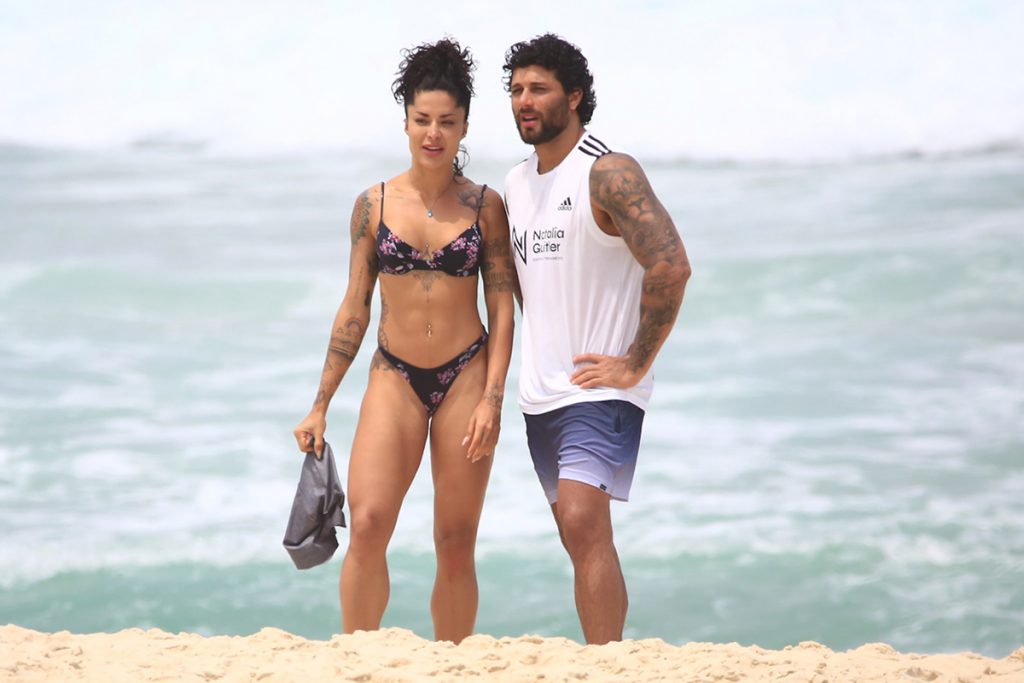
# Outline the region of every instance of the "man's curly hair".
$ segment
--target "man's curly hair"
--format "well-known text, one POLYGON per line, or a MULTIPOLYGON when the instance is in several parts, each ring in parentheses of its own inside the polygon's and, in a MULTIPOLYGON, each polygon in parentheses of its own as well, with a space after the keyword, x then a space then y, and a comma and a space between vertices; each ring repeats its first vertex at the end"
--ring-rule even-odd
POLYGON ((567 94, 575 90, 581 91, 582 99, 577 109, 582 125, 588 125, 596 107, 596 97, 593 86, 593 77, 589 70, 587 60, 577 47, 557 35, 549 33, 513 45, 506 51, 504 69, 506 73, 504 80, 506 91, 510 91, 512 72, 516 69, 532 66, 540 66, 553 72, 567 94))

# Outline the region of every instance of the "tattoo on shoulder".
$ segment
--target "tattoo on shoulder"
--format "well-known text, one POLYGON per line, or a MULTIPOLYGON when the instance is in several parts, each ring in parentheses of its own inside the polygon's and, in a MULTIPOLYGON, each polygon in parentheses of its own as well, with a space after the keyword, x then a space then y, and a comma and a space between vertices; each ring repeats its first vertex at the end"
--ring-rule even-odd
POLYGON ((671 220, 658 201, 645 175, 637 162, 627 155, 619 154, 609 154, 599 160, 592 169, 589 182, 591 195, 600 207, 608 213, 632 250, 642 259, 660 260, 667 257, 680 247, 679 237, 671 220))
POLYGON ((461 190, 460 189, 457 195, 459 203, 463 206, 470 208, 478 212, 486 207, 486 192, 481 192, 480 186, 472 186, 461 190))

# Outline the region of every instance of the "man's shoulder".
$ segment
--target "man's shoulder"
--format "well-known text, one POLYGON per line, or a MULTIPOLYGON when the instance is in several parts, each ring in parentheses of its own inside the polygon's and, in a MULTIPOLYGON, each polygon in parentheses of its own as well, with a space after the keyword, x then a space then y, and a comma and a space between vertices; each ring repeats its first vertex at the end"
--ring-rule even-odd
POLYGON ((507 173, 505 177, 505 195, 507 203, 510 196, 520 184, 526 182, 530 167, 530 161, 535 158, 535 155, 531 155, 512 167, 507 173))
POLYGON ((586 129, 576 146, 573 153, 589 158, 591 163, 607 155, 620 152, 622 150, 609 146, 605 141, 603 136, 599 138, 592 130, 586 129))
POLYGON ((506 180, 521 177, 528 171, 528 162, 536 155, 530 155, 519 162, 509 169, 506 175, 506 180))

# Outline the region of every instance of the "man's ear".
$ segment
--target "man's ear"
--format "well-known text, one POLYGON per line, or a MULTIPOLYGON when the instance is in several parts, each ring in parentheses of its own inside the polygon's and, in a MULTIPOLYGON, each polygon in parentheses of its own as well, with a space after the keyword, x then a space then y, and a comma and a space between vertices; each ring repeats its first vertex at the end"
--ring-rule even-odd
POLYGON ((581 89, 574 89, 569 93, 568 98, 569 106, 571 111, 576 111, 582 101, 583 97, 583 93, 581 89))

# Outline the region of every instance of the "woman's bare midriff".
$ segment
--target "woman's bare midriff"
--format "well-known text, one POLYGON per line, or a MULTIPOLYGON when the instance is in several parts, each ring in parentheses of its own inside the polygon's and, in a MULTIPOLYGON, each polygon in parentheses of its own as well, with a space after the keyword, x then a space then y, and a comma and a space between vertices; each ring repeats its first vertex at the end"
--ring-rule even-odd
POLYGON ((407 363, 423 368, 437 367, 457 356, 480 337, 483 328, 477 307, 478 277, 456 277, 438 271, 415 270, 402 275, 380 274, 381 319, 378 331, 378 344, 407 363))

